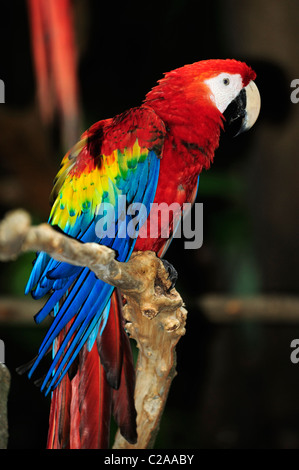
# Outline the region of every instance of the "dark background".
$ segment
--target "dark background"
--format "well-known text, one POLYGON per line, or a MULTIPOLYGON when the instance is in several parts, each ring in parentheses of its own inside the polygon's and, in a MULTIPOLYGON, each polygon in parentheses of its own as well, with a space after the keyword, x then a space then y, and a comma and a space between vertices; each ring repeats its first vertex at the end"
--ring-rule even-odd
MULTIPOLYGON (((98 0, 78 0, 74 3, 76 35, 79 53, 78 70, 83 130, 99 119, 107 118, 141 103, 146 93, 165 72, 185 64, 208 58, 234 58, 245 61, 255 69, 262 100, 262 110, 258 121, 251 131, 235 139, 223 134, 212 169, 202 175, 197 201, 204 203, 204 244, 198 251, 183 250, 183 241, 174 241, 166 256, 179 272, 177 287, 188 308, 187 334, 178 345, 177 375, 172 386, 156 444, 157 448, 290 448, 299 447, 299 366, 290 362, 290 341, 299 336, 298 318, 290 322, 282 306, 279 318, 275 320, 242 318, 213 322, 199 305, 199 300, 211 294, 242 298, 265 296, 296 301, 298 293, 299 258, 298 241, 298 146, 299 106, 290 102, 291 80, 299 78, 298 61, 298 4, 291 0, 252 0, 248 2, 233 0, 201 0, 103 2, 98 0)), ((0 77, 5 83, 5 104, 0 104, 0 211, 2 216, 10 209, 23 207, 31 213, 35 223, 47 220, 49 212, 48 197, 64 151, 57 121, 48 129, 42 124, 38 110, 26 2, 22 0, 1 1, 0 31, 0 77)), ((12 377, 9 401, 9 449, 45 448, 49 403, 26 377, 19 377, 14 369, 35 355, 46 328, 35 326, 33 321, 12 323, 2 307, 0 334, 6 345, 6 362, 12 377)), ((29 254, 14 262, 0 265, 1 298, 18 298, 27 301, 23 293, 34 256, 29 254)), ((33 304, 32 316, 40 309, 33 304)))

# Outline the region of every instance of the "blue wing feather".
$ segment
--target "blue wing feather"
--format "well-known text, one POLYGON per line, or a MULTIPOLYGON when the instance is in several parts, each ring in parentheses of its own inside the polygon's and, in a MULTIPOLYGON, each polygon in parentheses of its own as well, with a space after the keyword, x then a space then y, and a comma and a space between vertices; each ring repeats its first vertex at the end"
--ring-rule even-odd
MULTIPOLYGON (((109 312, 109 303, 114 287, 109 285, 98 279, 88 269, 59 262, 52 259, 44 253, 40 253, 37 258, 26 288, 26 292, 32 291, 34 297, 39 298, 53 288, 54 291, 44 306, 35 317, 35 322, 40 323, 53 309, 57 310, 54 320, 40 347, 38 356, 28 374, 30 378, 40 362, 57 336, 72 319, 74 320, 55 355, 41 388, 46 394, 58 385, 76 357, 86 340, 92 345, 100 327, 102 332, 107 320, 109 312), (64 295, 65 299, 58 309, 56 307, 58 302, 62 300, 64 295)), ((118 188, 126 197, 127 204, 138 202, 145 204, 148 214, 154 198, 158 181, 160 161, 154 151, 150 151, 146 160, 132 168, 125 184, 118 184, 118 188)), ((91 221, 85 212, 78 219, 73 226, 66 226, 67 234, 84 242, 97 242, 110 247, 118 253, 117 259, 124 262, 128 260, 134 248, 136 238, 131 238, 126 232, 127 223, 134 217, 127 214, 125 220, 116 220, 116 236, 112 238, 106 237, 101 239, 96 236, 95 226, 97 219, 95 215, 91 221)))

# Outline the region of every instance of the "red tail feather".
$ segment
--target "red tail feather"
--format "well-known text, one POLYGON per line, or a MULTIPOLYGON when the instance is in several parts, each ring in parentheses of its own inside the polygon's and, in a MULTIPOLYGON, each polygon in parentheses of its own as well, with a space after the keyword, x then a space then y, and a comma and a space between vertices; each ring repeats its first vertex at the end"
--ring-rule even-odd
POLYGON ((109 382, 113 387, 113 414, 122 434, 131 444, 137 442, 136 419, 136 413, 134 401, 135 377, 135 372, 131 348, 129 339, 124 330, 122 311, 122 300, 119 291, 115 288, 111 300, 111 304, 108 321, 99 342, 99 351, 103 365, 108 367, 106 374, 110 378, 109 382))
POLYGON ((105 369, 108 382, 113 388, 117 389, 120 383, 120 379, 123 357, 123 343, 122 339, 123 321, 121 311, 121 302, 120 295, 116 289, 115 289, 111 298, 111 303, 109 315, 106 326, 101 336, 99 334, 97 340, 98 349, 102 364, 105 369))
POLYGON ((113 415, 120 429, 121 433, 126 440, 132 444, 137 442, 136 420, 137 416, 134 400, 135 378, 135 373, 130 342, 125 332, 123 330, 123 362, 121 376, 120 386, 118 390, 113 390, 113 415))
POLYGON ((70 449, 79 449, 81 444, 80 437, 79 429, 80 425, 80 420, 79 399, 78 392, 80 376, 78 372, 72 380, 71 384, 72 386, 72 394, 70 402, 70 414, 71 418, 70 425, 70 449))
POLYGON ((112 396, 112 392, 107 382, 103 366, 101 365, 96 345, 95 343, 92 349, 89 353, 85 345, 83 350, 79 368, 80 380, 78 386, 78 396, 80 419, 79 429, 80 439, 80 449, 96 449, 109 447, 110 427, 112 396))
MULTIPOLYGON (((134 402, 135 372, 129 339, 124 330, 121 309, 121 300, 116 290, 112 295, 109 317, 102 336, 98 335, 97 341, 89 353, 86 344, 80 353, 77 370, 74 370, 71 376, 66 374, 61 383, 53 392, 50 413, 48 441, 47 447, 54 449, 68 448, 75 449, 109 448, 110 426, 111 412, 112 412, 123 436, 131 443, 135 443, 137 439, 136 424, 136 412, 134 402)), ((61 333, 57 341, 61 341, 61 333)))
MULTIPOLYGON (((62 381, 59 388, 55 389, 52 395, 49 423, 48 439, 47 444, 47 448, 55 449, 70 448, 70 406, 72 393, 70 380, 67 374, 62 381)), ((60 344, 62 337, 62 332, 56 341, 60 344)))

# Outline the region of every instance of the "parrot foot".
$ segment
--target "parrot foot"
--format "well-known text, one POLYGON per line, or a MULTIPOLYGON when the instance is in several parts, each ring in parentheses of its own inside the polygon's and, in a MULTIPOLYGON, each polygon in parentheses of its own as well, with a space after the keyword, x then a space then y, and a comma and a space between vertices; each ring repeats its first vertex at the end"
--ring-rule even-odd
POLYGON ((164 267, 167 272, 169 276, 169 280, 171 281, 171 286, 169 290, 173 289, 174 288, 178 278, 178 273, 172 264, 167 261, 168 260, 162 259, 161 258, 162 264, 163 262, 164 267))

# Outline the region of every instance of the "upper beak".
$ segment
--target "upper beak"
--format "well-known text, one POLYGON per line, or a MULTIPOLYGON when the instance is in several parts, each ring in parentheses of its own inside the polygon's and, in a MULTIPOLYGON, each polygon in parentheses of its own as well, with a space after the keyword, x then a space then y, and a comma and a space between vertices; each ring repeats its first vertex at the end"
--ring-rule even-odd
POLYGON ((247 86, 243 88, 237 97, 232 101, 223 114, 225 118, 225 127, 229 125, 232 129, 235 136, 236 136, 245 131, 250 129, 256 121, 260 112, 261 102, 260 94, 256 85, 252 80, 247 86))
POLYGON ((246 100, 245 115, 243 119, 241 127, 238 134, 244 131, 248 130, 253 126, 257 119, 260 111, 261 105, 261 99, 259 91, 256 85, 253 81, 250 81, 248 85, 245 88, 246 96, 246 100))

